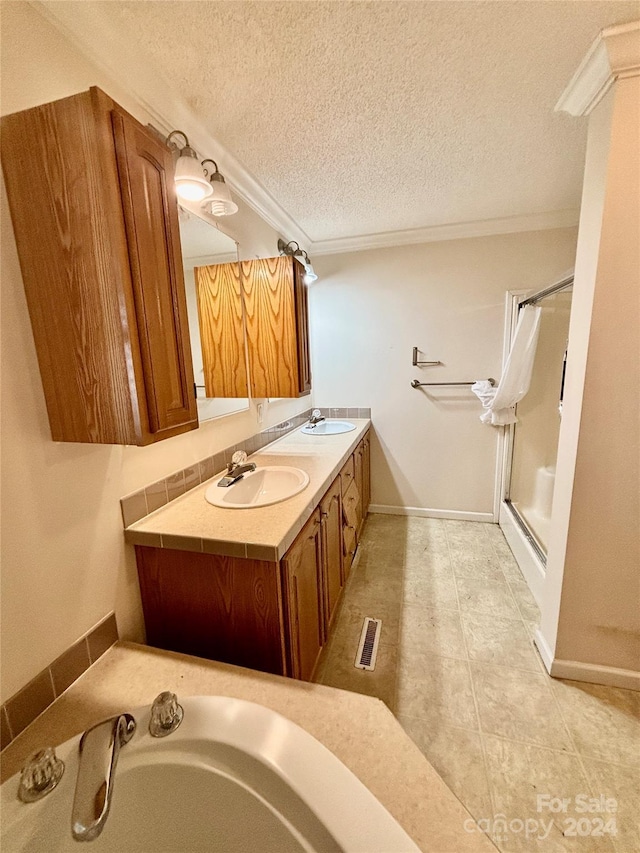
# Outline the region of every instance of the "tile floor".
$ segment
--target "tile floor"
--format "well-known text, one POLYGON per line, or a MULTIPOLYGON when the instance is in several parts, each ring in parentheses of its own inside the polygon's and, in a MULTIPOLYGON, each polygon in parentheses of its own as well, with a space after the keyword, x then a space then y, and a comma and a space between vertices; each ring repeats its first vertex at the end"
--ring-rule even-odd
POLYGON ((568 851, 634 853, 640 850, 640 693, 549 678, 531 640, 540 612, 497 525, 370 514, 329 644, 319 664, 317 680, 325 684, 382 698, 459 799, 503 851, 568 851), (383 624, 376 670, 368 673, 353 667, 364 616, 380 618, 383 624), (596 797, 602 794, 617 801, 617 814, 576 811, 576 796, 596 797), (538 795, 571 799, 565 812, 537 811, 538 795), (617 835, 607 832, 610 817, 615 817, 617 835))

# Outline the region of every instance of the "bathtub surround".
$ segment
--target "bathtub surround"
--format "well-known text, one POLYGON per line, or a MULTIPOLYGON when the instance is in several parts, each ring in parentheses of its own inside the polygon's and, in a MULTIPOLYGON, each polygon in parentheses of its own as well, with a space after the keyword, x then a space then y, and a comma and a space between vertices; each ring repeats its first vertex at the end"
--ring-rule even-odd
POLYGON ((314 371, 314 405, 371 405, 376 434, 372 442, 372 511, 496 522, 494 515, 499 430, 490 430, 479 421, 482 406, 469 387, 410 388, 411 379, 427 382, 468 381, 490 376, 500 380, 506 292, 510 290, 538 290, 560 277, 574 263, 576 230, 564 229, 463 239, 321 256, 314 261, 319 278, 309 290, 311 352, 314 371), (441 365, 412 367, 412 347, 418 346, 422 360, 441 360, 441 365))
POLYGON ((115 614, 112 613, 103 620, 61 655, 0 707, 1 734, 0 749, 4 750, 14 739, 59 697, 118 640, 118 632, 115 614))
POLYGON ((452 851, 459 853, 495 853, 495 848, 482 832, 467 832, 464 826, 469 814, 406 735, 383 704, 367 697, 219 663, 120 642, 5 751, 2 764, 2 782, 19 771, 27 755, 45 743, 58 744, 83 731, 100 720, 128 709, 150 704, 160 691, 169 690, 181 697, 201 695, 223 695, 256 702, 285 716, 302 727, 327 747, 364 783, 423 850, 452 851))

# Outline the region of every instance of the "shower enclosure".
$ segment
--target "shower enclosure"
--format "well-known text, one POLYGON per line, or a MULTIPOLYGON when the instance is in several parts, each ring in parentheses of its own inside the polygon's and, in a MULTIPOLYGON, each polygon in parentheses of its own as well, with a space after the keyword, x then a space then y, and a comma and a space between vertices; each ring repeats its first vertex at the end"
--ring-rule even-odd
POLYGON ((516 407, 517 422, 508 429, 505 487, 500 522, 534 594, 544 575, 546 560, 562 407, 562 399, 573 282, 572 274, 550 287, 514 304, 514 321, 519 310, 527 304, 535 304, 542 308, 539 337, 529 392, 516 407), (522 563, 523 558, 537 564, 528 568, 522 563), (519 540, 515 549, 514 539, 519 540))

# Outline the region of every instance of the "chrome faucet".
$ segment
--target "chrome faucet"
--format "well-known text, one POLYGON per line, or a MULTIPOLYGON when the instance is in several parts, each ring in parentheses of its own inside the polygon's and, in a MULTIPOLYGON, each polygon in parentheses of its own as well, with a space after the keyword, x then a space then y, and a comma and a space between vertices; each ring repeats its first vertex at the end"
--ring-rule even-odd
POLYGON ((79 766, 72 812, 72 833, 75 840, 82 841, 91 841, 99 836, 105 825, 110 809, 115 771, 120 748, 130 740, 135 732, 136 722, 131 714, 125 713, 106 720, 87 730, 82 736, 79 746, 79 766))
POLYGON ((231 462, 228 465, 227 474, 219 481, 217 485, 224 488, 229 487, 243 477, 245 473, 256 471, 256 463, 247 463, 247 454, 243 451, 237 451, 233 454, 231 462))
POLYGON ((309 425, 314 428, 318 423, 325 420, 325 417, 321 415, 320 409, 314 409, 311 416, 309 420, 309 425))

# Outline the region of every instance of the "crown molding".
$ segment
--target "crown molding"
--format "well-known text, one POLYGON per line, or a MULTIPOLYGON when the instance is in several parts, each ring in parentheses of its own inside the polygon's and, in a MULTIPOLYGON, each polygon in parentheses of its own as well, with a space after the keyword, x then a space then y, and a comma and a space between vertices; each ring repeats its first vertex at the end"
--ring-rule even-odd
POLYGON ((176 127, 184 129, 196 151, 213 154, 228 184, 239 197, 276 231, 304 246, 310 245, 311 241, 307 234, 279 204, 260 182, 209 132, 196 115, 157 68, 150 68, 142 56, 125 51, 117 34, 103 17, 99 8, 90 3, 48 3, 43 0, 29 0, 29 5, 64 35, 84 57, 103 72, 148 114, 157 128, 167 134, 176 127), (99 38, 87 38, 87 33, 99 33, 99 38))
POLYGON ((640 20, 629 23, 604 29, 595 40, 555 106, 555 112, 563 111, 575 116, 588 115, 601 100, 616 80, 640 74, 640 20))
POLYGON ((136 104, 145 111, 159 131, 166 133, 177 127, 184 129, 196 150, 213 154, 227 181, 237 196, 287 241, 295 240, 311 254, 328 254, 482 236, 577 226, 578 210, 572 210, 432 226, 414 229, 313 241, 291 216, 284 210, 260 182, 214 137, 161 72, 149 65, 140 54, 133 55, 124 50, 117 33, 101 13, 101 7, 90 3, 48 3, 43 0, 28 0, 30 6, 64 35, 87 60, 97 67, 136 104), (99 33, 99 38, 88 38, 86 33, 99 33))
POLYGON ((310 244, 309 252, 315 255, 351 252, 423 243, 533 231, 572 227, 577 226, 579 221, 579 210, 572 209, 538 214, 517 215, 505 218, 482 220, 425 227, 421 228, 315 241, 310 244))

